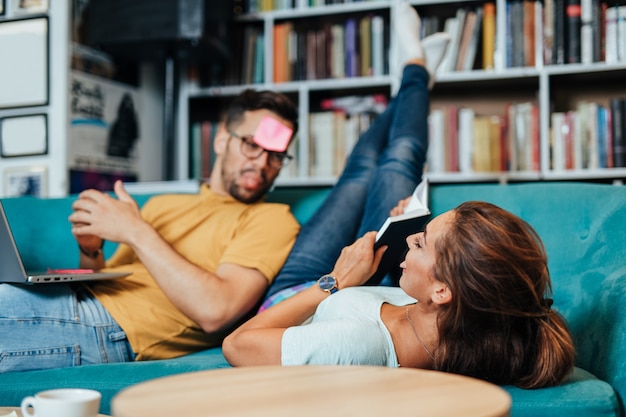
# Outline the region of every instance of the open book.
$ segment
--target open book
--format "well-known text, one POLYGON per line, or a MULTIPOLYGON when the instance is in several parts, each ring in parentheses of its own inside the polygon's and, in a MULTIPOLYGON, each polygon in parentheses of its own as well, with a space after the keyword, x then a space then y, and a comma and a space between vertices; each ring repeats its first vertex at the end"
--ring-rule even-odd
POLYGON ((428 208, 428 181, 425 177, 418 185, 413 192, 409 203, 402 214, 388 217, 377 233, 375 247, 388 246, 380 265, 378 271, 388 271, 397 267, 403 260, 408 248, 405 239, 410 235, 419 232, 423 230, 431 214, 428 208))

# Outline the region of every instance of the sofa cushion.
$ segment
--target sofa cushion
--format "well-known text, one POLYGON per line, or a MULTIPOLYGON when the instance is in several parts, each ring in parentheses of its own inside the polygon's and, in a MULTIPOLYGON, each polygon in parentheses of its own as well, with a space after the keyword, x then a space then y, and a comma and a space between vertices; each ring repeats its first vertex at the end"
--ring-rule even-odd
POLYGON ((511 415, 515 417, 569 417, 573 416, 596 417, 602 417, 620 415, 619 401, 613 388, 607 383, 597 378, 590 373, 580 368, 575 368, 573 372, 562 385, 555 387, 527 390, 509 386, 502 387, 512 396, 512 404, 511 415))

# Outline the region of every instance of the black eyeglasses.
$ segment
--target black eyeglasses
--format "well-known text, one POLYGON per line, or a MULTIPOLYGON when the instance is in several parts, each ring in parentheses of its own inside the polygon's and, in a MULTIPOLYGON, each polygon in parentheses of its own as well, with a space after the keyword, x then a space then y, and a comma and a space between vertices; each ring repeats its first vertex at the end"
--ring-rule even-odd
POLYGON ((241 142, 240 150, 243 155, 250 159, 255 159, 261 156, 266 151, 268 155, 268 163, 275 168, 281 168, 287 165, 294 157, 284 152, 269 151, 255 143, 252 137, 239 135, 229 130, 228 132, 230 136, 239 139, 241 142))

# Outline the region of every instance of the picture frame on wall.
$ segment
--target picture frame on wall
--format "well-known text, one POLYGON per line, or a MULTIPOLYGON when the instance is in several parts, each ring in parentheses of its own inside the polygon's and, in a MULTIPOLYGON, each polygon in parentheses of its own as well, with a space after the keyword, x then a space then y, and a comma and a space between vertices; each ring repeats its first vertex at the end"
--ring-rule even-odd
POLYGON ((47 105, 49 100, 49 22, 47 16, 40 16, 14 20, 0 20, 0 62, 4 63, 8 62, 12 65, 0 65, 0 109, 47 105))
POLYGON ((46 166, 28 166, 26 167, 15 167, 7 168, 3 171, 4 181, 4 186, 3 195, 6 197, 20 197, 24 196, 45 197, 48 195, 48 171, 46 166))
POLYGON ((46 13, 48 12, 49 4, 49 0, 11 0, 12 2, 11 6, 14 13, 19 14, 25 14, 46 13))
POLYGON ((5 13, 5 0, 0 0, 0 16, 3 16, 5 13))
POLYGON ((44 155, 48 153, 47 114, 35 114, 31 115, 15 116, 0 118, 0 157, 4 158, 25 156, 44 155))

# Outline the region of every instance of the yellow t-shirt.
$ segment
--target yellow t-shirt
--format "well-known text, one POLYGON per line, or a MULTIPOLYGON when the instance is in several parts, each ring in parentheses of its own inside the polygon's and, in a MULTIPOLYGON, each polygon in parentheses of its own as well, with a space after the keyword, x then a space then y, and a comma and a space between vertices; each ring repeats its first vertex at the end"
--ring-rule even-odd
MULTIPOLYGON (((152 197, 142 208, 142 215, 172 247, 189 261, 211 272, 215 272, 220 264, 231 263, 259 270, 271 282, 282 266, 294 242, 300 226, 285 204, 264 203, 244 204, 234 199, 214 194, 208 186, 203 186, 198 195, 165 195, 152 197)), ((133 272, 129 277, 117 280, 94 283, 90 286, 92 292, 124 330, 138 360, 171 358, 221 344, 226 332, 207 334, 194 322, 178 310, 169 300, 128 245, 121 244, 107 263, 107 270, 120 270, 133 272)))

